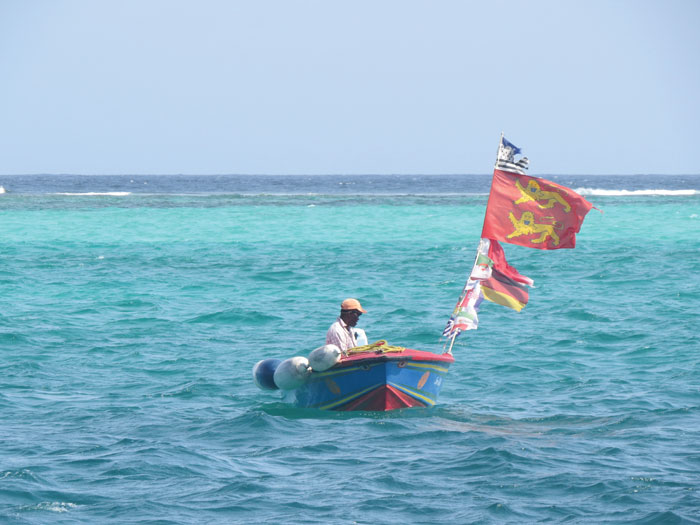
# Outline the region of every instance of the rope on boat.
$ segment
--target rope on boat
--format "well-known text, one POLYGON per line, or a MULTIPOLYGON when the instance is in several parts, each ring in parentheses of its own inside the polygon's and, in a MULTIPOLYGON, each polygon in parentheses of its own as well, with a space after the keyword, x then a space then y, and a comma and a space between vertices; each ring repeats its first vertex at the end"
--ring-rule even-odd
POLYGON ((348 355, 353 355, 359 353, 370 352, 374 352, 378 354, 388 353, 395 352, 401 352, 405 350, 404 347, 388 345, 386 340, 380 340, 373 343, 366 345, 356 347, 352 348, 347 351, 348 355))

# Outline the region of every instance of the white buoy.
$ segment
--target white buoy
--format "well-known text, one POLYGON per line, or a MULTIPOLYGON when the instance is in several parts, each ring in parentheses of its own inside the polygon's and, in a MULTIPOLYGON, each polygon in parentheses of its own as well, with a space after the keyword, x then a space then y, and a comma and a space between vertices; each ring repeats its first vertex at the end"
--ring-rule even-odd
POLYGON ((321 347, 317 348, 311 352, 308 359, 313 371, 320 372, 326 371, 337 363, 341 358, 341 350, 335 345, 329 344, 321 347))
POLYGON ((293 390, 303 385, 312 371, 308 360, 304 357, 299 356, 283 360, 276 369, 273 377, 275 385, 282 390, 293 390))

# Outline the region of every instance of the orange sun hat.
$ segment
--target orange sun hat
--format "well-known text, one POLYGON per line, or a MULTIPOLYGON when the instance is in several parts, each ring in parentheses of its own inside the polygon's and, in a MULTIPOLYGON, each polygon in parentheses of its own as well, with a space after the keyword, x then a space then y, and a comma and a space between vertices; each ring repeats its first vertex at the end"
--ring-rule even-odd
POLYGON ((366 310, 363 309, 360 303, 357 299, 352 298, 348 298, 341 303, 341 310, 358 310, 363 313, 366 313, 366 310))

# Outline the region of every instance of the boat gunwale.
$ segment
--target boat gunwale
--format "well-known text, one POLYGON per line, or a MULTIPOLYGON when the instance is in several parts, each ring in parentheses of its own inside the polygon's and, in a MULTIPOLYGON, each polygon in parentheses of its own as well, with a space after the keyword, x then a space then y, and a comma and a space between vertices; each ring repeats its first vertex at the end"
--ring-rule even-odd
POLYGON ((331 369, 336 369, 347 366, 357 365, 361 363, 365 365, 367 361, 373 362, 400 361, 410 361, 433 362, 444 363, 449 365, 455 361, 453 355, 449 353, 437 354, 431 352, 406 348, 401 352, 384 353, 380 351, 374 351, 364 352, 344 357, 331 369))

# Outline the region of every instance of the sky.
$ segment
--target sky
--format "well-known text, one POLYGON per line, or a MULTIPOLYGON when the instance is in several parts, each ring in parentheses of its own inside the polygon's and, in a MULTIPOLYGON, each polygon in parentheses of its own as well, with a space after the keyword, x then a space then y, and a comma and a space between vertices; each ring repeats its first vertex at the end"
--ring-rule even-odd
POLYGON ((0 174, 478 174, 491 172, 501 132, 530 158, 530 174, 700 174, 695 157, 700 135, 700 3, 695 0, 487 0, 477 1, 403 0, 0 0, 0 174))

